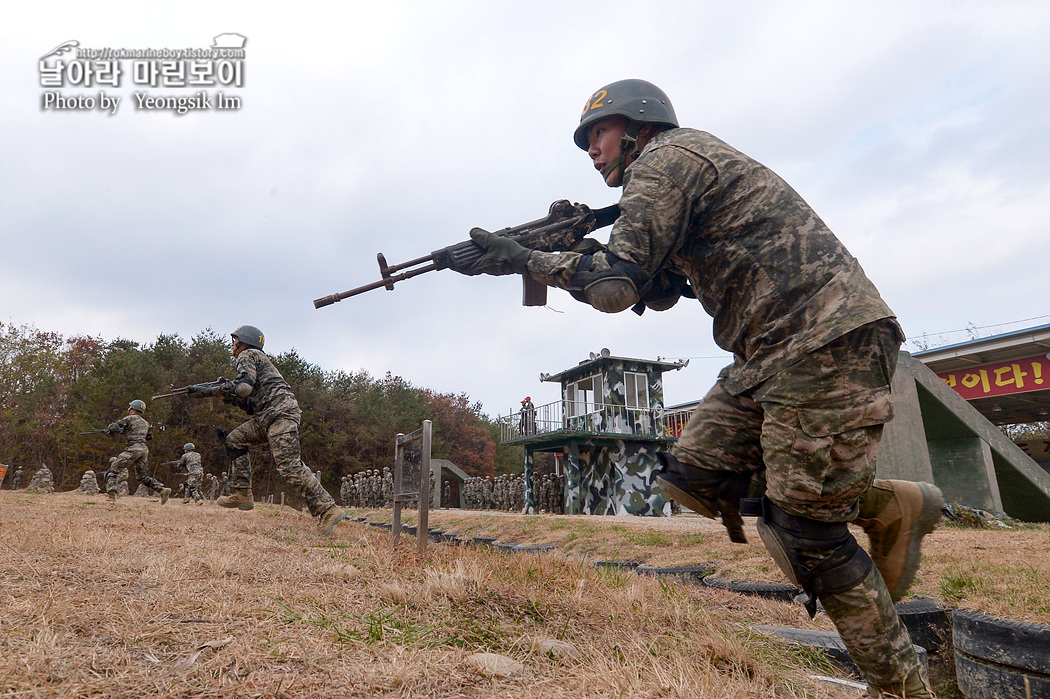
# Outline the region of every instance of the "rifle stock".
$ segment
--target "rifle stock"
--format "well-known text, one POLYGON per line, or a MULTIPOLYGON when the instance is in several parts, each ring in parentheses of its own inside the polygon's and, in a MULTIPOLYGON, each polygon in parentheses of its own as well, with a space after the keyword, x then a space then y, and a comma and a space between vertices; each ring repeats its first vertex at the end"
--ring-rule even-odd
MULTIPOLYGON (((613 205, 593 211, 585 205, 562 200, 553 202, 546 217, 514 227, 506 228, 494 233, 508 237, 530 249, 546 252, 569 251, 592 231, 612 224, 619 215, 619 206, 613 205)), ((428 255, 395 265, 388 265, 382 253, 377 254, 381 280, 346 291, 315 299, 314 306, 318 309, 356 295, 382 287, 392 291, 396 283, 431 271, 451 268, 455 266, 465 267, 481 258, 486 251, 470 239, 435 251, 428 255)), ((546 286, 523 274, 523 306, 546 305, 546 286)))

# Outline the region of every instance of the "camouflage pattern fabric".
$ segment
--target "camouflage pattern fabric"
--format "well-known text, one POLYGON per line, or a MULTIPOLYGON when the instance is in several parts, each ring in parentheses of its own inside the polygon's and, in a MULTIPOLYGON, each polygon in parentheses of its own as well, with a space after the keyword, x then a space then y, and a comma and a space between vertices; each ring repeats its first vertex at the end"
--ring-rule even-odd
POLYGON ((261 350, 250 348, 241 352, 234 360, 234 369, 236 373, 233 383, 238 386, 238 396, 244 391, 243 385, 252 389, 246 397, 254 410, 254 417, 266 430, 274 420, 281 418, 298 422, 301 414, 299 406, 289 386, 267 356, 261 350))
POLYGON ((126 445, 125 450, 119 454, 111 465, 106 478, 106 492, 118 492, 117 476, 120 470, 134 467, 139 483, 158 491, 164 488, 163 484, 148 474, 148 454, 147 439, 150 434, 150 424, 139 414, 130 414, 109 425, 110 432, 124 434, 126 445))
POLYGON ((150 424, 138 414, 130 414, 109 425, 108 429, 111 433, 124 435, 126 446, 139 445, 146 445, 148 436, 150 432, 150 424))
POLYGON ((159 491, 164 488, 163 483, 148 474, 148 457, 149 451, 144 442, 140 444, 130 445, 117 456, 106 475, 106 491, 119 493, 118 478, 122 471, 126 472, 134 468, 139 483, 150 489, 159 491))
MULTIPOLYGON (((300 458, 299 427, 298 419, 278 418, 268 422, 265 427, 258 414, 229 433, 225 443, 232 449, 246 449, 255 444, 269 444, 278 472, 292 486, 296 488, 307 504, 311 515, 318 516, 335 505, 335 501, 300 458)), ((235 489, 251 489, 251 465, 248 453, 234 459, 231 465, 230 485, 235 489)))
POLYGON ((616 440, 570 439, 566 447, 566 474, 558 485, 558 500, 554 510, 570 514, 621 515, 626 514, 656 516, 670 515, 669 501, 660 490, 655 481, 659 464, 655 455, 666 442, 616 440))
MULTIPOLYGON (((716 344, 736 357, 723 383, 732 395, 753 387, 818 348, 860 326, 893 315, 859 265, 807 203, 780 176, 710 134, 680 127, 656 135, 626 171, 619 216, 609 237, 607 252, 642 268, 651 275, 670 270, 685 276, 705 309, 712 317, 716 344)), ((529 275, 551 286, 567 289, 584 254, 568 252, 554 253, 533 252, 528 261, 529 275)), ((606 251, 592 253, 591 271, 600 271, 611 266, 606 251)))
POLYGON ((203 471, 201 455, 194 451, 190 451, 183 454, 179 461, 178 467, 183 468, 189 474, 185 482, 187 498, 191 497, 198 502, 203 500, 202 488, 203 476, 203 471))
MULTIPOLYGON (((878 448, 884 424, 893 417, 890 385, 896 364, 900 339, 897 323, 887 319, 863 326, 823 347, 744 394, 732 395, 719 380, 695 411, 672 452, 680 461, 710 470, 750 473, 765 480, 765 496, 793 515, 829 522, 852 521, 858 513, 860 496, 869 489, 874 478, 878 448)), ((819 598, 865 677, 879 687, 902 681, 919 666, 906 630, 900 623, 882 577, 875 568, 862 585, 836 595, 823 595, 819 598)), ((804 565, 820 560, 827 552, 817 550, 799 552, 804 565)))
POLYGON ((20 489, 23 477, 23 471, 21 467, 18 467, 14 472, 12 478, 12 490, 16 490, 20 489))
POLYGON ((921 665, 908 632, 900 620, 883 578, 874 565, 868 575, 861 584, 845 592, 834 595, 820 595, 820 602, 834 623, 851 657, 865 679, 874 686, 886 687, 901 683, 912 673, 920 670, 921 665))
MULTIPOLYGON (((128 482, 130 473, 126 466, 116 470, 116 491, 118 495, 125 496, 129 495, 129 489, 128 482)), ((109 471, 106 472, 104 481, 108 485, 109 471)), ((116 457, 113 457, 115 463, 116 457)))
POLYGON ((742 395, 730 394, 721 377, 696 409, 671 452, 682 462, 710 470, 764 475, 766 484, 765 495, 790 514, 826 521, 851 521, 857 514, 859 498, 873 482, 882 427, 893 415, 890 387, 900 343, 896 322, 886 320, 866 325, 829 344, 742 395))

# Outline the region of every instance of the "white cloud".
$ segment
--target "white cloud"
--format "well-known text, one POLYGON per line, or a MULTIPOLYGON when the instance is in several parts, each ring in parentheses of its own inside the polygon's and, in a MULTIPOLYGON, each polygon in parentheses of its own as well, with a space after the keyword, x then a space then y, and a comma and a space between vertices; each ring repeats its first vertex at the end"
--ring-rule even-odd
POLYGON ((689 368, 666 377, 669 403, 699 397, 727 358, 710 340, 710 321, 694 301, 664 314, 604 316, 552 290, 551 310, 522 308, 516 281, 439 272, 316 311, 311 299, 377 279, 376 252, 395 264, 463 239, 471 226, 497 228, 536 218, 558 197, 600 206, 616 201, 570 139, 584 98, 599 85, 624 77, 650 78, 670 93, 682 123, 709 130, 781 173, 810 201, 860 260, 913 335, 1044 314, 1048 167, 1048 93, 1050 6, 1035 2, 716 3, 678 2, 585 4, 540 2, 519 6, 463 0, 455 3, 182 3, 164 8, 164 21, 141 22, 141 3, 19 5, 0 32, 0 188, 2 318, 60 332, 151 341, 161 332, 190 336, 208 326, 223 332, 245 322, 263 327, 273 351, 292 349, 327 369, 391 371, 416 384, 470 395, 492 413, 512 409, 524 395, 553 400, 555 387, 537 383, 538 373, 561 371, 604 346, 621 356, 694 356, 689 368), (35 62, 65 39, 93 47, 203 47, 224 31, 248 36, 243 108, 235 114, 135 113, 128 87, 118 115, 43 112, 35 62))

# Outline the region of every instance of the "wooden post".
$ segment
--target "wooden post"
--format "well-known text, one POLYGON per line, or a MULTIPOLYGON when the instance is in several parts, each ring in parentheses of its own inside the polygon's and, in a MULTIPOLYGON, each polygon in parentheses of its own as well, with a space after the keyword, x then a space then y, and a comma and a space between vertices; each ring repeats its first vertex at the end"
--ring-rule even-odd
POLYGON ((394 483, 393 505, 391 533, 391 540, 392 546, 396 546, 401 532, 401 480, 403 469, 403 462, 404 461, 402 440, 406 436, 402 433, 397 433, 395 443, 394 473, 393 477, 394 483))
POLYGON ((425 555, 428 538, 428 518, 431 501, 430 483, 431 479, 431 468, 430 461, 432 430, 432 424, 431 420, 424 420, 422 428, 422 440, 420 464, 420 474, 418 507, 417 540, 417 553, 421 556, 425 555))

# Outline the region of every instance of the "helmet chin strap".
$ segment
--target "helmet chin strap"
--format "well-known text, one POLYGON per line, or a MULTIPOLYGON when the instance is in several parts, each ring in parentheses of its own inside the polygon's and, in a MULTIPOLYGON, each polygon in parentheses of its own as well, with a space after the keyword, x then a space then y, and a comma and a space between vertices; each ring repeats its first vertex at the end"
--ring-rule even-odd
MULTIPOLYGON (((632 160, 637 158, 640 153, 637 147, 637 138, 642 126, 641 122, 631 121, 627 129, 621 139, 620 145, 621 149, 620 155, 601 172, 602 176, 606 179, 619 168, 625 169, 629 157, 632 160)), ((622 182, 623 172, 621 172, 621 184, 622 182)))

